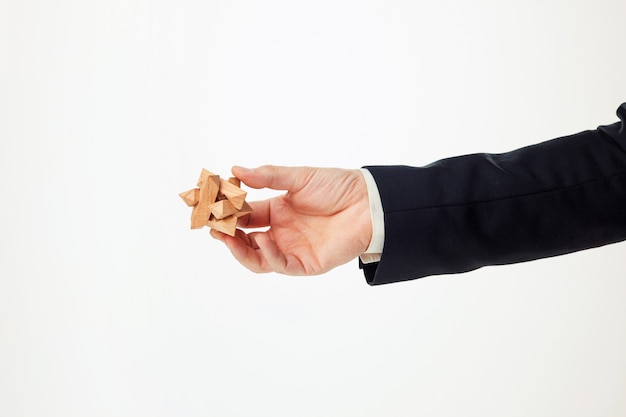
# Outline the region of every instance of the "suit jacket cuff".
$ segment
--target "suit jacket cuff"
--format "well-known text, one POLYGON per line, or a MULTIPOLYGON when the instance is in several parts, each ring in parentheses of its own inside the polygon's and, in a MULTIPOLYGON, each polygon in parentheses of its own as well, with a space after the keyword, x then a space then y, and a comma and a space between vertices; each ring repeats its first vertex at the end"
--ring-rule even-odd
POLYGON ((382 207, 382 204, 376 183, 370 172, 366 169, 361 169, 361 172, 365 180, 367 188, 371 218, 372 220, 372 238, 366 251, 360 255, 360 261, 366 264, 380 261, 384 243, 384 215, 382 207))

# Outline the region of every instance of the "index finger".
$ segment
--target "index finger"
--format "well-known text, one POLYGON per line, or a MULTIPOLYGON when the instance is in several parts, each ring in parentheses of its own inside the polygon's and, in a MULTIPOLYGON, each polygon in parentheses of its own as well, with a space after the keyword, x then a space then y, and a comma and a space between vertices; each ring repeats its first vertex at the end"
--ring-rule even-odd
POLYGON ((268 188, 276 190, 281 190, 296 191, 304 186, 309 178, 311 170, 305 167, 291 167, 267 165, 252 169, 235 166, 231 170, 233 174, 248 186, 256 189, 263 188, 268 188))

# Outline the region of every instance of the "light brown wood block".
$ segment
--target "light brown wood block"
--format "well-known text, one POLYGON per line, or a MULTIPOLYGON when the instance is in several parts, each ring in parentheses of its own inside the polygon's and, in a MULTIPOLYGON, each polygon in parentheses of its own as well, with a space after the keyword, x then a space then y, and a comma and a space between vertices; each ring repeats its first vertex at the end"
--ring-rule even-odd
POLYGON ((236 230, 237 218, 234 216, 230 216, 223 219, 215 219, 212 215, 210 220, 208 220, 207 224, 210 228, 214 229, 231 236, 235 236, 236 230))
POLYGON ((238 212, 238 211, 229 200, 221 200, 214 203, 211 207, 211 214, 217 219, 223 219, 234 214, 238 212))
POLYGON ((224 194, 237 210, 240 210, 243 206, 247 193, 235 185, 231 183, 226 180, 220 179, 220 187, 219 191, 224 194))
POLYGON ((182 198, 186 205, 191 207, 197 204, 199 199, 199 193, 200 189, 199 188, 196 188, 189 190, 179 194, 180 197, 182 198))
POLYGON ((229 177, 227 181, 236 186, 239 187, 241 186, 241 183, 239 179, 235 177, 229 177))
POLYGON ((238 218, 250 213, 253 211, 251 207, 245 200, 241 210, 238 211, 233 215, 238 218))
POLYGON ((204 168, 202 168, 200 176, 197 182, 197 186, 201 188, 202 184, 205 179, 205 178, 216 175, 210 171, 209 171, 204 168))
POLYGON ((198 203, 193 207, 191 219, 191 228, 194 229, 200 228, 206 225, 210 215, 210 206, 214 203, 218 193, 220 185, 220 181, 219 176, 211 174, 208 170, 203 169, 199 180, 200 188, 198 199, 198 203))

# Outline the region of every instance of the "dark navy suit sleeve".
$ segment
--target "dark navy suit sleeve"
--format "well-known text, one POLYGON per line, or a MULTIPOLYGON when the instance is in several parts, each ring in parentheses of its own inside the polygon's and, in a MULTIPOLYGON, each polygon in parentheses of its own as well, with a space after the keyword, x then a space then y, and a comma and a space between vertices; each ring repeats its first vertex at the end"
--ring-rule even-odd
POLYGON ((367 166, 379 189, 384 213, 385 229, 384 249, 379 263, 361 265, 368 283, 374 285, 413 279, 431 275, 465 272, 489 265, 507 264, 554 256, 626 240, 626 102, 616 111, 621 122, 501 154, 477 154, 445 159, 424 167, 392 166, 367 166))

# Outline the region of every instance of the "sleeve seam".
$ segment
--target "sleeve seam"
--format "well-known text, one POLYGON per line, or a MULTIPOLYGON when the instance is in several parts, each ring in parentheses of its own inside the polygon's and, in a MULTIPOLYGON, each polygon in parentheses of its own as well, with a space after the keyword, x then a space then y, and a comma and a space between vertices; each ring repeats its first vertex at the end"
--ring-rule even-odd
POLYGON ((599 178, 575 184, 567 185, 566 186, 528 193, 508 196, 500 198, 474 201, 452 204, 446 204, 421 207, 416 207, 399 210, 395 210, 385 211, 385 214, 399 213, 417 211, 444 208, 460 207, 464 206, 485 204, 527 197, 537 195, 563 191, 584 186, 602 181, 612 180, 617 177, 626 176, 626 172, 621 173, 599 178))

